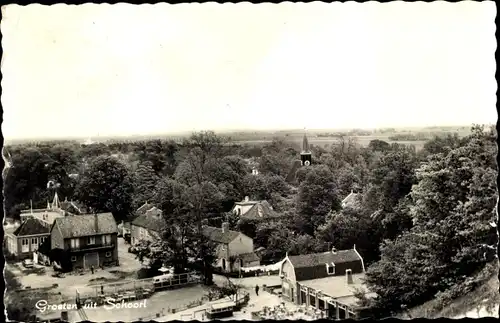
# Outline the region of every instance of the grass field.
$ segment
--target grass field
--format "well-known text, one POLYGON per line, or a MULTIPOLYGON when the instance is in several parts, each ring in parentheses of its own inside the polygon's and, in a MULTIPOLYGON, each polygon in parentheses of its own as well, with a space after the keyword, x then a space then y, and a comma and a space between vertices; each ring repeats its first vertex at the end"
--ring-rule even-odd
MULTIPOLYGON (((364 147, 368 146, 371 141, 376 139, 392 143, 396 143, 415 146, 417 150, 423 149, 426 140, 407 141, 405 140, 390 140, 389 138, 395 135, 406 134, 425 134, 427 138, 432 138, 435 134, 442 135, 457 133, 460 138, 470 134, 470 127, 443 127, 441 128, 432 128, 396 129, 364 130, 348 131, 326 130, 315 130, 307 131, 308 140, 310 144, 323 148, 327 148, 334 144, 339 143, 341 137, 334 135, 337 133, 342 133, 346 135, 345 137, 353 139, 359 144, 364 147), (356 132, 366 132, 362 135, 356 134, 356 132)), ((252 145, 261 145, 272 142, 275 138, 283 140, 287 142, 292 142, 296 144, 297 148, 301 147, 304 131, 292 130, 290 131, 262 132, 238 132, 225 134, 230 137, 232 143, 252 145)))

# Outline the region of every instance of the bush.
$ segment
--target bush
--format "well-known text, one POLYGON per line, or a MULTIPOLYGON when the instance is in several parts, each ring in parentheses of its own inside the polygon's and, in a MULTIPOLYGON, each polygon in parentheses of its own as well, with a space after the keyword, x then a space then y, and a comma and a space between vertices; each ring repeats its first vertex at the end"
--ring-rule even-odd
POLYGON ((144 279, 149 278, 163 274, 156 269, 148 268, 142 268, 137 271, 137 279, 144 279))

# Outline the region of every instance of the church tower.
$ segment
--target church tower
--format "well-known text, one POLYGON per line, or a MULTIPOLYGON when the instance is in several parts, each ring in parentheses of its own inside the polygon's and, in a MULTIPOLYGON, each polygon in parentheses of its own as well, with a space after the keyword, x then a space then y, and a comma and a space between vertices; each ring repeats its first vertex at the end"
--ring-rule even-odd
POLYGON ((303 141, 302 150, 300 154, 301 160, 301 165, 303 166, 307 166, 311 165, 312 161, 312 154, 309 148, 309 145, 306 133, 304 133, 303 141))

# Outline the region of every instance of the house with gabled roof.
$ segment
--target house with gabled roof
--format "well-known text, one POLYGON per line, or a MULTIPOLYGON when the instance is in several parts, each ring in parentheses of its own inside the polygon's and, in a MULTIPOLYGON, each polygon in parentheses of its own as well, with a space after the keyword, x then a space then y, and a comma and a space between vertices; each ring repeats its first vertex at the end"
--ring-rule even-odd
POLYGON ((73 265, 73 269, 81 268, 84 269, 96 268, 102 266, 114 266, 119 264, 118 258, 117 239, 117 225, 112 213, 101 213, 97 214, 70 216, 55 219, 54 223, 50 231, 51 243, 51 250, 57 249, 61 249, 67 252, 73 265))
POLYGON ((341 202, 341 207, 343 208, 350 207, 354 207, 359 201, 361 197, 362 196, 358 193, 355 193, 352 189, 350 193, 350 194, 345 197, 341 202))
POLYGON ((272 206, 265 200, 255 201, 251 201, 247 195, 244 200, 240 202, 235 202, 231 212, 236 215, 241 219, 248 219, 257 220, 262 219, 275 218, 279 217, 279 214, 273 210, 272 206))
POLYGON ((131 244, 134 245, 138 244, 141 241, 154 241, 160 238, 162 230, 164 229, 166 224, 164 219, 162 210, 154 206, 153 206, 146 210, 143 207, 139 208, 138 213, 139 215, 132 221, 130 226, 131 244))
POLYGON ((204 225, 202 230, 204 235, 211 241, 216 244, 216 258, 217 258, 215 266, 224 272, 229 272, 238 270, 243 267, 251 267, 260 265, 260 258, 255 254, 254 250, 253 239, 238 231, 229 230, 229 224, 225 221, 220 228, 204 225))
POLYGON ((145 213, 147 211, 154 207, 155 206, 151 204, 146 201, 143 205, 138 208, 135 213, 137 214, 135 215, 141 215, 145 213))
MULTIPOLYGON (((327 252, 292 256, 286 256, 281 265, 280 272, 282 283, 282 294, 285 299, 294 303, 325 311, 329 317, 339 319, 349 318, 357 315, 357 299, 354 295, 356 290, 365 288, 363 281, 365 270, 363 259, 355 248, 347 250, 339 250, 333 249, 327 252)), ((367 293, 369 297, 374 295, 367 293)))
POLYGON ((50 239, 50 225, 38 218, 34 217, 30 217, 25 220, 16 228, 16 227, 4 229, 5 235, 5 241, 8 252, 16 259, 21 260, 34 257, 40 246, 45 240, 50 239))

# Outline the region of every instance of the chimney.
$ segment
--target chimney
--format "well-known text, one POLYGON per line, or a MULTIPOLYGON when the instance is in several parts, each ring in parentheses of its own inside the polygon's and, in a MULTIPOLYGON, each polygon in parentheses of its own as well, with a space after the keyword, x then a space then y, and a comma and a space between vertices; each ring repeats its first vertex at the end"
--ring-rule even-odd
POLYGON ((229 223, 227 222, 223 222, 222 225, 222 232, 225 233, 229 231, 229 223))
POLYGON ((347 268, 346 273, 347 284, 353 284, 352 270, 347 268))

